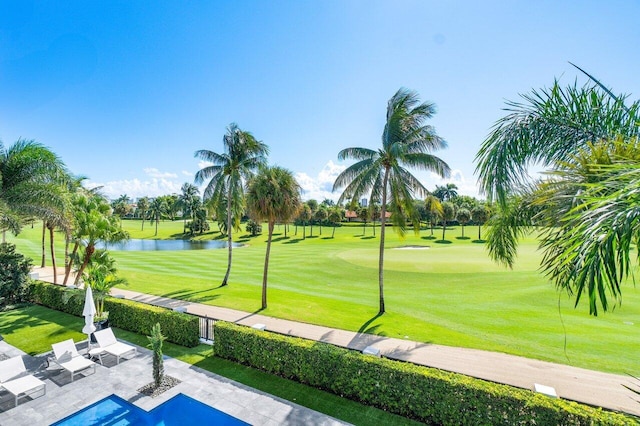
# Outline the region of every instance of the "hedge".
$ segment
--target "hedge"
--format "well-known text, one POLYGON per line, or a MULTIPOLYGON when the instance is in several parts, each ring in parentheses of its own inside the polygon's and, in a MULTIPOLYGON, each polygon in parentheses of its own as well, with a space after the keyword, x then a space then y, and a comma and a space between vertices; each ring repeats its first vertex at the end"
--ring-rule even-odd
POLYGON ((363 355, 358 352, 319 342, 271 333, 220 321, 215 324, 214 354, 219 356, 306 384, 410 418, 434 425, 621 425, 637 424, 637 418, 559 399, 555 399, 526 390, 489 382, 463 375, 403 362, 363 355))
MULTIPOLYGON (((168 341, 189 347, 196 347, 199 343, 199 319, 195 316, 177 312, 167 309, 133 301, 109 297, 105 300, 104 307, 109 313, 109 321, 112 326, 144 335, 150 335, 152 326, 160 322, 162 332, 168 341)), ((61 286, 36 281, 31 284, 28 292, 30 301, 57 310, 81 317, 84 304, 84 299, 80 297, 72 297, 66 304, 63 298, 66 288, 61 286)))

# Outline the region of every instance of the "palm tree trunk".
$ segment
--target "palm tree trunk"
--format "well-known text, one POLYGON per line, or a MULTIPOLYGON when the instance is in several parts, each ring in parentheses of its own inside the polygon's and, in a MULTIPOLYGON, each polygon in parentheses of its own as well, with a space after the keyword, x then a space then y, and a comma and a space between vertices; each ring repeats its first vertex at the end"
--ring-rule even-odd
POLYGON ((155 236, 159 235, 158 234, 159 217, 160 216, 157 216, 155 222, 155 236))
POLYGON ((54 227, 52 226, 50 227, 49 228, 49 234, 50 250, 52 262, 53 270, 53 283, 57 285, 57 270, 55 253, 54 246, 54 227))
POLYGON ((79 243, 77 240, 75 244, 69 259, 67 266, 66 264, 65 273, 65 277, 63 283, 65 285, 67 284, 70 274, 72 267, 73 258, 75 255, 79 247, 79 243))
POLYGON ((142 217, 142 224, 141 231, 145 230, 144 229, 144 222, 145 220, 143 215, 142 217))
POLYGON ((46 226, 46 222, 47 221, 43 220, 42 227, 41 248, 42 255, 41 258, 41 268, 43 268, 46 266, 45 263, 46 258, 45 251, 45 244, 46 226))
POLYGON ((303 240, 306 239, 306 222, 303 222, 303 240))
POLYGON ((464 225, 462 225, 462 238, 464 238, 464 225))
POLYGON ((373 220, 372 224, 373 232, 373 233, 374 238, 376 234, 375 231, 375 220, 373 220))
POLYGON ((228 263, 226 273, 224 278, 220 286, 225 286, 227 285, 231 267, 232 263, 232 224, 231 201, 232 194, 231 191, 231 185, 229 185, 227 196, 227 224, 228 246, 228 263))
POLYGON ((313 237, 313 220, 311 220, 310 223, 310 237, 313 237))
POLYGON ((65 244, 64 261, 65 273, 66 275, 67 266, 70 262, 69 254, 70 236, 68 232, 69 231, 65 232, 65 244))
POLYGON ((481 240, 481 225, 478 225, 478 240, 481 240))
POLYGON ((444 242, 445 238, 446 222, 447 222, 444 218, 443 220, 443 230, 442 239, 444 242))
POLYGON ((74 284, 77 285, 86 267, 87 266, 90 259, 95 250, 95 246, 92 244, 90 244, 86 246, 85 255, 83 263, 78 271, 78 272, 74 281, 74 284))
POLYGON ((275 222, 268 222, 268 238, 266 251, 264 268, 263 272, 262 295, 262 309, 267 309, 267 284, 268 268, 270 253, 271 244, 274 227, 275 222))
POLYGON ((383 274, 384 256, 385 229, 386 215, 387 188, 389 173, 389 168, 385 168, 385 173, 383 181, 382 201, 381 210, 381 223, 380 236, 379 259, 379 314, 385 314, 384 288, 384 278, 383 274))
POLYGON ((336 224, 334 223, 333 225, 332 238, 333 239, 335 234, 336 224))
POLYGON ((286 240, 287 237, 287 231, 288 225, 286 222, 284 225, 284 236, 286 240))

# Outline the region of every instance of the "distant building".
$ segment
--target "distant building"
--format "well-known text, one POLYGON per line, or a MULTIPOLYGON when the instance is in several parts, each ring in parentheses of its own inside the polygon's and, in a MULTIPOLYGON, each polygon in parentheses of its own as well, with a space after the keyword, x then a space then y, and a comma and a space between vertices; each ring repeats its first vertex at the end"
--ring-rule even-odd
POLYGON ((360 202, 360 206, 363 207, 367 207, 368 205, 368 200, 366 198, 362 198, 360 202))

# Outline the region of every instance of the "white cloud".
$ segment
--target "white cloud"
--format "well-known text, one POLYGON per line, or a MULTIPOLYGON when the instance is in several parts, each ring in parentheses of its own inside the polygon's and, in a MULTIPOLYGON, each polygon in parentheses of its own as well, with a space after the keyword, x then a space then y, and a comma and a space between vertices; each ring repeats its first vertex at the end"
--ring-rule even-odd
POLYGON ((190 177, 194 175, 194 173, 187 171, 184 170, 182 171, 181 172, 183 176, 187 176, 190 177))
POLYGON ((121 195, 126 194, 134 200, 144 196, 154 197, 167 194, 180 193, 181 183, 163 178, 154 178, 147 180, 140 180, 136 178, 129 180, 123 180, 103 182, 94 182, 89 180, 84 182, 84 186, 89 189, 101 187, 100 192, 110 199, 116 199, 121 195))
POLYGON ((212 166, 213 164, 212 162, 204 161, 202 161, 202 160, 198 162, 198 167, 199 169, 203 169, 205 167, 212 166))
POLYGON ((336 177, 347 167, 340 165, 336 165, 333 161, 329 161, 318 174, 316 177, 312 177, 304 172, 298 172, 294 174, 303 191, 302 196, 303 200, 314 199, 320 202, 325 199, 330 199, 335 201, 340 197, 340 192, 332 193, 331 190, 336 177))
POLYGON ((153 178, 163 179, 170 178, 176 178, 179 176, 175 173, 167 172, 161 172, 156 168, 144 168, 143 171, 149 176, 153 178))

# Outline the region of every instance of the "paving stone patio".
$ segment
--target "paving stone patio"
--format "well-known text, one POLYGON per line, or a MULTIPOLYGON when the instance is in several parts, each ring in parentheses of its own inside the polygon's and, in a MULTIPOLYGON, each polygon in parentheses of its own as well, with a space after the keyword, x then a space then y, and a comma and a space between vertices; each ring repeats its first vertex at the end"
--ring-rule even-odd
MULTIPOLYGON (((114 357, 103 357, 105 366, 98 365, 95 374, 78 374, 72 383, 68 372, 60 370, 54 365, 47 366, 46 355, 32 357, 0 340, 0 354, 10 357, 21 355, 28 371, 46 383, 46 395, 34 399, 24 398, 15 408, 13 396, 5 392, 0 392, 0 425, 31 426, 51 424, 87 406, 110 395, 115 394, 148 411, 176 395, 182 393, 253 425, 344 425, 345 423, 325 415, 256 390, 175 359, 166 357, 164 363, 165 373, 180 380, 179 384, 155 398, 144 396, 136 390, 152 381, 151 352, 145 348, 138 347, 138 355, 131 359, 122 359, 117 366, 114 357)), ((86 341, 77 345, 79 351, 86 350, 86 341)))

